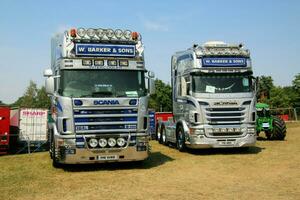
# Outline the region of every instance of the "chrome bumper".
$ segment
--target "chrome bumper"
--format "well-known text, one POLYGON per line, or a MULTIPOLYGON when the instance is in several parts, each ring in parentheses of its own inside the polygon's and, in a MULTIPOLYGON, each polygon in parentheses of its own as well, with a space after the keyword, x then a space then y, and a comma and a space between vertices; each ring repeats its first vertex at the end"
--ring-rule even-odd
POLYGON ((243 147, 254 146, 256 142, 256 134, 247 134, 243 137, 236 137, 228 138, 230 137, 218 138, 211 138, 207 137, 204 135, 200 135, 190 136, 188 141, 185 143, 188 148, 196 149, 211 148, 224 148, 239 147, 243 147))
POLYGON ((89 148, 87 144, 84 145, 84 147, 80 147, 76 146, 76 136, 56 136, 56 152, 57 158, 59 163, 68 164, 81 164, 98 163, 117 162, 121 162, 136 161, 145 160, 149 155, 149 139, 148 135, 143 135, 145 134, 140 135, 136 134, 137 137, 143 138, 143 142, 136 140, 135 144, 128 142, 124 148, 89 148))

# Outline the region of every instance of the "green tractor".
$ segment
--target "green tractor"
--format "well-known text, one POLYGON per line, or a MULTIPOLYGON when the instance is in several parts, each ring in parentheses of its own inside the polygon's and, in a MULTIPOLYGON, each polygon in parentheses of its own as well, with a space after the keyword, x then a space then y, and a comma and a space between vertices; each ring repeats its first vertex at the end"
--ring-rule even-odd
POLYGON ((266 136, 268 140, 284 140, 284 139, 286 135, 286 125, 284 121, 280 118, 276 116, 272 116, 270 113, 270 109, 268 104, 262 103, 257 103, 256 106, 257 114, 256 128, 258 136, 261 131, 264 131, 266 136))

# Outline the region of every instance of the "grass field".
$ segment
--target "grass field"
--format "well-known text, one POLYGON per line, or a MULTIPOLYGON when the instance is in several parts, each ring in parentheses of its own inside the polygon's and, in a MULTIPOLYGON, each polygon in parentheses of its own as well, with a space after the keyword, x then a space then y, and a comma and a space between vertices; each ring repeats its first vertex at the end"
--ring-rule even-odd
POLYGON ((262 139, 258 141, 256 147, 252 147, 248 150, 234 149, 220 149, 200 150, 181 153, 173 148, 160 145, 155 141, 151 141, 152 151, 150 158, 142 163, 122 163, 91 165, 82 165, 68 166, 63 169, 53 169, 47 152, 30 154, 4 156, 0 156, 0 199, 88 199, 126 199, 130 200, 139 199, 177 199, 181 200, 186 199, 300 199, 300 124, 289 124, 287 136, 285 141, 267 141, 262 139))

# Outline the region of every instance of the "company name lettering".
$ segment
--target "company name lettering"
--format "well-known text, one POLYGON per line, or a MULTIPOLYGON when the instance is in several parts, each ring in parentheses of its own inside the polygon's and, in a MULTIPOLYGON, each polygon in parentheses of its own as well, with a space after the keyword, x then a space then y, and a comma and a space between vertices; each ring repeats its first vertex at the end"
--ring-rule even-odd
POLYGON ((46 112, 40 111, 23 111, 22 114, 28 116, 41 116, 46 114, 46 112))
POLYGON ((118 53, 122 54, 123 53, 130 54, 134 54, 134 49, 132 48, 117 48, 101 47, 79 47, 78 50, 79 53, 84 53, 86 52, 91 53, 95 52, 96 53, 118 53))
POLYGON ((94 103, 94 105, 118 105, 119 103, 119 101, 117 100, 95 100, 94 103))

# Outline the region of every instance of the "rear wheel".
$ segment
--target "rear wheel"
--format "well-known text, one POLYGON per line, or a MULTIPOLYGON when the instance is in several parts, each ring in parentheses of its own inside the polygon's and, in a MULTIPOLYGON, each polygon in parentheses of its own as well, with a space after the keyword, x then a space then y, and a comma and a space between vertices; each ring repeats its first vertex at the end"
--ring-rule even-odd
POLYGON ((182 126, 179 126, 177 130, 176 144, 177 148, 180 152, 182 152, 186 151, 185 140, 184 131, 182 126))
POLYGON ((284 140, 284 139, 286 135, 286 125, 285 123, 281 118, 277 117, 273 117, 273 131, 271 133, 270 139, 273 140, 284 140))
POLYGON ((164 126, 162 126, 161 131, 161 136, 162 144, 167 145, 166 132, 166 130, 164 126))

